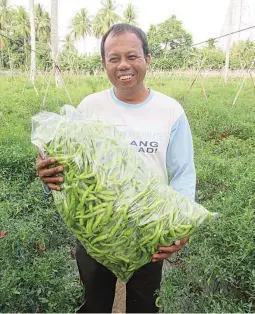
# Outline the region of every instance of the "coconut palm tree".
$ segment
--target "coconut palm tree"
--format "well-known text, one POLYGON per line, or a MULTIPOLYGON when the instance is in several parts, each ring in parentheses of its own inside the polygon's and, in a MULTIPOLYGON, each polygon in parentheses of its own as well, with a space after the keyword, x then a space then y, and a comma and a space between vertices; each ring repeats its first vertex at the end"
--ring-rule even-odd
MULTIPOLYGON (((102 0, 101 3, 103 7, 101 8, 95 16, 93 20, 93 33, 96 38, 97 38, 98 42, 98 47, 100 42, 101 38, 113 24, 118 23, 121 19, 121 17, 115 12, 116 8, 115 2, 112 0, 102 0)), ((98 48, 99 51, 99 46, 98 48)))
POLYGON ((73 34, 68 34, 64 37, 66 38, 63 40, 64 45, 64 49, 67 51, 73 51, 75 50, 74 41, 72 35, 73 34))
POLYGON ((30 75, 30 79, 33 83, 34 82, 36 70, 36 44, 35 39, 36 41, 35 23, 35 15, 34 0, 29 0, 30 12, 30 20, 31 38, 31 58, 30 75))
POLYGON ((36 35, 36 39, 41 42, 49 42, 50 36, 51 27, 50 24, 50 17, 48 12, 44 10, 43 6, 42 5, 38 3, 35 7, 35 21, 36 35))
POLYGON ((101 15, 98 14, 94 17, 93 22, 93 34, 95 37, 97 41, 97 52, 101 51, 100 50, 100 45, 101 39, 105 32, 104 29, 103 25, 103 21, 101 15))
POLYGON ((28 58, 27 53, 27 46, 30 39, 30 24, 29 15, 24 6, 18 6, 14 12, 12 17, 11 26, 11 30, 15 33, 23 37, 24 50, 26 63, 28 58))
POLYGON ((216 48, 215 43, 216 45, 216 40, 214 38, 210 38, 208 41, 208 47, 211 49, 215 49, 216 48))
POLYGON ((136 18, 137 20, 137 15, 135 9, 135 7, 130 3, 129 3, 126 9, 125 9, 123 14, 124 16, 123 22, 134 25, 137 25, 136 18))
POLYGON ((84 42, 84 54, 85 52, 85 41, 87 36, 91 35, 92 31, 92 24, 88 14, 88 12, 86 9, 82 8, 80 12, 76 14, 72 21, 72 25, 70 27, 72 30, 72 34, 73 34, 75 39, 79 39, 82 38, 84 42))
POLYGON ((0 0, 0 30, 6 32, 6 31, 8 27, 10 22, 10 18, 11 12, 10 7, 8 5, 8 0, 0 0))
POLYGON ((14 12, 14 14, 12 20, 12 31, 18 34, 26 39, 26 40, 29 39, 30 35, 30 24, 29 15, 24 6, 18 6, 14 12))
MULTIPOLYGON (((10 25, 11 15, 12 12, 9 6, 8 5, 8 0, 0 0, 0 32, 1 30, 6 37, 8 34, 9 29, 10 25)), ((4 55, 3 48, 6 44, 6 42, 5 38, 1 36, 0 39, 1 58, 1 65, 4 66, 4 61, 3 63, 4 55)))
POLYGON ((95 17, 94 21, 94 25, 96 22, 96 29, 101 28, 102 32, 101 31, 101 35, 107 31, 112 25, 120 21, 121 19, 121 17, 115 12, 116 8, 115 2, 112 0, 102 0, 101 3, 103 7, 100 9, 95 17), (100 28, 99 26, 100 24, 100 28))
POLYGON ((99 38, 103 36, 105 32, 104 29, 103 24, 103 20, 101 16, 101 15, 98 14, 94 17, 93 22, 93 35, 97 38, 99 38))

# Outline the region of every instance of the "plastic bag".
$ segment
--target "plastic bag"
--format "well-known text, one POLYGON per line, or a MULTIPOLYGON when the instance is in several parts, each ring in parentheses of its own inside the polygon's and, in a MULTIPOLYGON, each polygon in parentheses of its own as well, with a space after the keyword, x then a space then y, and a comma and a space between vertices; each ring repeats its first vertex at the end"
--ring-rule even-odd
POLYGON ((61 192, 52 191, 57 209, 68 227, 83 244, 89 254, 113 272, 122 281, 127 282, 134 272, 145 264, 151 261, 152 254, 156 253, 158 244, 169 246, 177 239, 181 239, 193 233, 197 227, 205 221, 215 216, 200 205, 190 200, 162 182, 161 178, 147 168, 139 155, 114 125, 108 124, 98 121, 89 121, 83 118, 76 109, 71 106, 65 105, 62 109, 60 115, 48 112, 42 112, 32 118, 32 142, 45 152, 47 156, 56 158, 58 164, 63 165, 65 181, 61 186, 61 192))

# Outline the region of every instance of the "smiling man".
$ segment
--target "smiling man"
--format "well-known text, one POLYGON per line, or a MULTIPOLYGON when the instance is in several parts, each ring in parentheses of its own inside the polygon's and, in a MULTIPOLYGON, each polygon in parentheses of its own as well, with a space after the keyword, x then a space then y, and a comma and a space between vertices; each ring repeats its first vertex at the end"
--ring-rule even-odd
MULTIPOLYGON (((170 175, 170 185, 179 192, 194 200, 195 192, 195 169, 194 164, 192 138, 188 121, 181 105, 173 99, 156 91, 151 90, 145 86, 144 80, 151 58, 145 33, 139 28, 126 24, 118 24, 111 27, 102 39, 101 48, 102 63, 113 88, 87 96, 78 107, 81 113, 87 118, 95 117, 105 122, 113 123, 126 136, 130 143, 145 162, 146 166, 160 176, 163 182, 168 183, 168 172, 170 175)), ((152 262, 147 264, 137 271, 126 285, 127 290, 126 309, 127 313, 153 313, 157 312, 155 291, 160 288, 161 277, 163 260, 183 248, 188 239, 177 240, 174 245, 158 247, 159 253, 152 256, 152 262)), ((116 276, 105 267, 87 254, 83 247, 79 242, 76 252, 76 257, 81 279, 85 286, 86 292, 86 301, 78 312, 83 313, 110 313, 113 305, 116 281, 116 276)), ((44 159, 38 156, 37 165, 38 173, 42 181, 51 189, 59 190, 59 184, 63 179, 56 176, 59 172, 63 171, 63 167, 48 167, 55 163, 55 159, 44 159)))
POLYGON ((103 65, 106 70, 109 79, 115 88, 114 90, 116 98, 130 104, 134 104, 141 103, 148 98, 150 91, 144 84, 144 80, 147 68, 150 64, 151 56, 149 55, 147 46, 143 47, 141 42, 139 47, 137 44, 137 34, 129 32, 124 37, 121 28, 117 29, 114 28, 108 32, 102 40, 102 61, 103 65))

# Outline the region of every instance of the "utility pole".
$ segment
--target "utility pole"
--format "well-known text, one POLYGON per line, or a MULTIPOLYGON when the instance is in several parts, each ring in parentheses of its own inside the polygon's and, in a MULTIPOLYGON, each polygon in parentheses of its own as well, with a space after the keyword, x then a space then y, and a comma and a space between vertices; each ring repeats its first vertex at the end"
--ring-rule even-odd
MULTIPOLYGON (((230 59, 230 51, 232 39, 232 35, 229 35, 227 38, 226 47, 226 51, 225 68, 225 84, 228 80, 228 76, 230 59)), ((234 8, 234 0, 230 0, 230 4, 228 18, 228 33, 231 33, 232 31, 233 22, 234 8)))

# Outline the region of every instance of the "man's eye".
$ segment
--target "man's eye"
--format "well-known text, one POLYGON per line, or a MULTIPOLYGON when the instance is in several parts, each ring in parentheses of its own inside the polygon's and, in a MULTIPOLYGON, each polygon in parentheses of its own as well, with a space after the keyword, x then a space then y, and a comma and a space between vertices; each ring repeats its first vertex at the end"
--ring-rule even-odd
POLYGON ((135 60, 137 57, 134 55, 132 55, 128 57, 130 60, 135 60))
POLYGON ((111 57, 110 62, 114 62, 112 63, 117 62, 118 62, 118 58, 112 58, 111 57))

